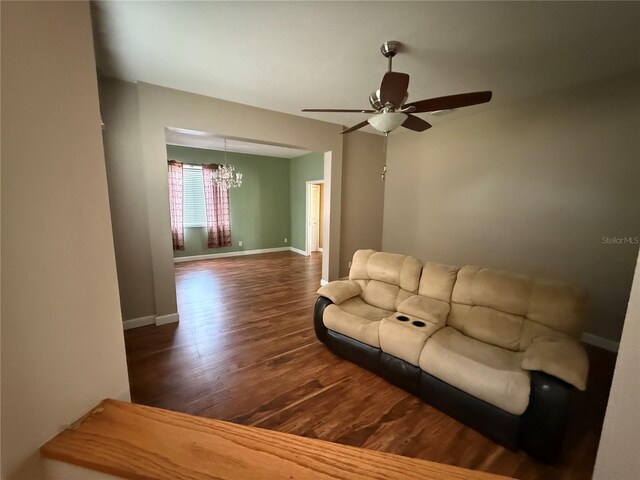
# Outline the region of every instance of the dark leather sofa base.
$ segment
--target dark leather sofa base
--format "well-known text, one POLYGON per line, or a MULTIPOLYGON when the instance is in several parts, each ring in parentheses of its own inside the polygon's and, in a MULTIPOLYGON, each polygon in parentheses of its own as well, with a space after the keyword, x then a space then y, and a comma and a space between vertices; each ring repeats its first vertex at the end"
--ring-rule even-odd
POLYGON ((575 389, 570 385, 559 379, 541 372, 531 372, 531 390, 529 407, 522 417, 523 421, 520 443, 522 449, 528 452, 545 462, 551 463, 556 460, 562 448, 565 430, 571 402, 575 389))
POLYGON ((487 437, 511 450, 515 451, 519 450, 519 440, 521 420, 520 416, 511 414, 456 388, 423 371, 420 380, 420 387, 419 396, 425 401, 438 409, 481 433, 487 437))
POLYGON ((317 299, 314 310, 314 325, 317 337, 334 353, 379 375, 389 382, 417 396, 447 414, 509 449, 514 450, 522 449, 538 459, 552 464, 560 454, 573 389, 569 384, 541 372, 532 372, 530 401, 527 411, 521 416, 513 415, 462 391, 402 360, 363 343, 326 328, 322 320, 324 309, 333 302, 322 296, 317 299))
POLYGON ((389 354, 382 352, 380 358, 379 368, 377 373, 387 381, 417 396, 418 394, 418 386, 421 373, 421 369, 403 360, 389 354))
POLYGON ((370 346, 331 330, 327 330, 326 345, 331 351, 344 358, 362 367, 375 373, 378 373, 378 366, 381 350, 370 346))

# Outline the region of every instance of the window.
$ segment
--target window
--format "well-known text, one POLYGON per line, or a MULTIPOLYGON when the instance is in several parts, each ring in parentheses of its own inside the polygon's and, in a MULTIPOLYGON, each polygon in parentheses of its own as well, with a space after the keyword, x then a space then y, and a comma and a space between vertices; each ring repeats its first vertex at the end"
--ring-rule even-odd
POLYGON ((183 173, 183 184, 184 192, 183 201, 184 227, 206 227, 207 224, 202 166, 184 164, 183 173))

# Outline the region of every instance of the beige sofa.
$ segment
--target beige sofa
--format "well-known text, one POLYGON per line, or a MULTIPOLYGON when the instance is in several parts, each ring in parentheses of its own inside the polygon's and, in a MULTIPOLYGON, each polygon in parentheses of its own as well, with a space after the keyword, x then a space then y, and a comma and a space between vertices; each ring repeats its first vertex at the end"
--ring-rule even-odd
POLYGON ((354 256, 348 280, 331 282, 317 291, 321 296, 316 306, 315 319, 317 336, 334 351, 380 374, 390 381, 416 394, 510 448, 523 447, 542 459, 552 461, 558 453, 572 387, 585 390, 588 371, 588 358, 579 341, 584 318, 585 294, 576 287, 501 271, 472 266, 456 267, 430 262, 425 263, 413 257, 361 249, 354 256))

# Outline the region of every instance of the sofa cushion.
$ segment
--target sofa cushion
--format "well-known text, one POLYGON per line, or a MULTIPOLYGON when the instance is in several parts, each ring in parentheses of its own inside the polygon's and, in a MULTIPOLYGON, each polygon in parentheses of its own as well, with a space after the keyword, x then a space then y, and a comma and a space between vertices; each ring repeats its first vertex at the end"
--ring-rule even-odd
POLYGON ((353 281, 345 280, 347 281, 333 281, 321 287, 317 292, 319 294, 331 300, 335 304, 340 304, 352 297, 356 297, 362 293, 362 290, 359 284, 353 281))
POLYGON ((381 252, 377 252, 373 250, 358 250, 353 257, 352 263, 349 274, 349 279, 356 281, 365 289, 362 283, 363 281, 365 286, 370 280, 374 280, 398 287, 411 293, 416 293, 418 288, 422 266, 422 262, 415 258, 403 255, 381 252))
POLYGON ((523 316, 527 313, 530 301, 533 284, 533 279, 525 276, 502 271, 472 266, 465 266, 460 269, 453 292, 452 301, 460 304, 484 306, 507 313, 523 316))
POLYGON ((372 280, 376 280, 397 286, 405 290, 415 293, 418 289, 418 285, 422 268, 422 262, 415 258, 399 254, 395 254, 382 252, 375 252, 369 258, 367 264, 367 271, 368 277, 372 280))
POLYGON ((359 250, 355 252, 353 256, 349 273, 349 279, 352 280, 369 280, 368 270, 367 266, 369 259, 376 251, 368 249, 370 250, 359 250))
POLYGON ((421 352, 427 339, 436 331, 444 326, 442 323, 439 324, 421 320, 421 319, 410 315, 400 314, 396 314, 384 319, 380 322, 379 333, 380 346, 383 351, 418 367, 421 352))
POLYGON ((398 306, 397 311, 424 320, 437 324, 444 324, 450 309, 449 303, 420 295, 412 295, 404 301, 398 306))
POLYGON ((451 311, 446 324, 452 326, 466 335, 478 340, 503 348, 515 351, 519 350, 524 318, 520 316, 507 313, 487 307, 459 304, 454 303, 451 307, 451 311))
POLYGON ((446 302, 450 302, 459 267, 455 267, 447 265, 431 262, 426 262, 423 267, 420 279, 418 294, 446 302))
POLYGON ((432 335, 426 342, 419 359, 419 365, 422 370, 459 389, 512 414, 519 415, 525 412, 528 405, 530 389, 530 374, 520 367, 523 356, 521 352, 513 352, 471 338, 451 327, 445 327, 432 335))
POLYGON ((399 286, 402 267, 406 257, 404 255, 381 252, 377 252, 372 254, 367 263, 367 274, 370 279, 376 280, 399 286))
POLYGON ((371 250, 359 250, 354 255, 349 275, 349 279, 359 285, 362 290, 362 298, 368 303, 382 309, 395 310, 398 304, 417 291, 423 262, 413 257, 397 254, 378 252, 371 250))
POLYGON ((329 329, 354 339, 371 346, 379 348, 380 346, 378 329, 379 329, 380 320, 370 320, 361 316, 350 313, 340 308, 339 306, 332 304, 325 308, 323 316, 323 323, 329 329))
POLYGON ((458 273, 452 296, 452 307, 447 324, 478 340, 516 351, 525 351, 537 336, 554 336, 561 338, 568 335, 578 337, 582 330, 583 314, 586 297, 578 287, 541 279, 537 279, 501 271, 465 265, 458 273))
POLYGON ((367 284, 363 292, 362 296, 365 301, 366 302, 379 308, 390 310, 395 310, 396 306, 396 302, 400 289, 397 285, 393 285, 382 281, 374 280, 370 280, 367 284))

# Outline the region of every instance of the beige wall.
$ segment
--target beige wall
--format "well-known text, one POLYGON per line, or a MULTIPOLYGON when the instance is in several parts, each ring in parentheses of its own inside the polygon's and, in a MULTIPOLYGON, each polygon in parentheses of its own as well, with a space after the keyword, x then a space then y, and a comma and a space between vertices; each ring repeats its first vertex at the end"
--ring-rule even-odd
POLYGON ((638 75, 626 75, 501 108, 442 122, 423 134, 410 133, 390 138, 384 212, 383 249, 413 255, 423 259, 459 265, 474 264, 573 282, 587 289, 590 295, 590 316, 586 331, 613 340, 619 339, 638 249, 638 244, 604 245, 602 237, 634 237, 640 235, 639 143, 640 95, 638 75))
POLYGON ((89 7, 86 2, 2 2, 2 290, 2 434, 2 477, 35 480, 41 475, 37 448, 69 423, 75 420, 105 397, 128 398, 129 393, 103 153, 89 7))
POLYGON ((638 372, 640 364, 640 262, 636 262, 636 269, 617 360, 594 471, 593 480, 626 479, 640 479, 640 457, 637 452, 640 441, 640 376, 638 372))
POLYGON ((348 260, 361 243, 380 246, 383 190, 378 176, 383 165, 381 137, 359 132, 347 140, 340 133, 340 126, 142 83, 134 84, 108 79, 100 79, 101 101, 106 126, 105 145, 122 306, 125 320, 150 315, 167 315, 176 311, 172 253, 169 229, 164 128, 168 126, 205 131, 223 136, 292 146, 314 151, 330 152, 330 178, 325 176, 323 209, 330 213, 331 224, 323 232, 323 279, 334 279, 343 273, 348 260), (132 180, 131 176, 139 175, 141 168, 145 179, 132 180), (342 213, 354 221, 341 222, 342 213), (340 199, 343 194, 349 197, 349 205, 340 199), (139 137, 134 124, 139 117, 139 137), (339 252, 343 247, 348 249, 346 257, 339 252), (144 225, 140 218, 148 218, 144 225), (137 185, 138 191, 130 192, 137 185))
POLYGON ((137 89, 135 84, 106 79, 101 79, 99 84, 100 90, 100 104, 105 128, 103 132, 105 156, 109 161, 106 163, 111 213, 122 314, 124 319, 133 319, 152 315, 156 312, 154 296, 146 197, 144 185, 145 178, 141 159, 142 155, 137 89))
POLYGON ((342 206, 342 233, 340 255, 340 277, 348 276, 348 264, 356 250, 366 248, 381 250, 382 246, 382 232, 385 183, 381 179, 381 174, 385 163, 384 146, 384 137, 361 132, 354 132, 346 135, 344 140, 342 206))

